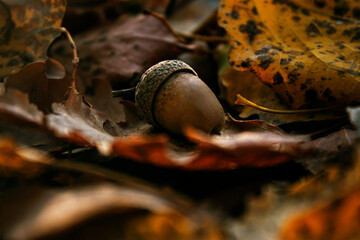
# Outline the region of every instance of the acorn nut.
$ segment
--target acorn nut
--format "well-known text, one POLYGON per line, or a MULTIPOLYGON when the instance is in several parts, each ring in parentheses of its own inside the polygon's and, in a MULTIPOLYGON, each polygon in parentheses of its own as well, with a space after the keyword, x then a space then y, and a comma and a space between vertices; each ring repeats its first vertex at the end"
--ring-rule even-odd
POLYGON ((224 127, 225 121, 224 110, 214 94, 204 82, 198 77, 196 72, 187 64, 178 60, 167 60, 158 63, 149 68, 141 77, 140 81, 136 87, 135 102, 138 113, 141 118, 153 125, 167 130, 176 134, 183 134, 184 129, 189 126, 211 134, 220 132, 224 127))

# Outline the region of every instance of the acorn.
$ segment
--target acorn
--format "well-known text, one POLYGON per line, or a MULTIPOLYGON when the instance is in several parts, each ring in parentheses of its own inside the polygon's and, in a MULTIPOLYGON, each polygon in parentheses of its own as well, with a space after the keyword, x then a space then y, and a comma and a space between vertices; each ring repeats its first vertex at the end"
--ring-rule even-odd
POLYGON ((187 64, 179 60, 167 60, 158 63, 149 68, 142 76, 136 88, 135 97, 135 102, 138 113, 140 117, 152 125, 165 129, 173 133, 182 135, 187 127, 192 127, 203 131, 210 134, 219 134, 224 127, 225 123, 225 115, 222 107, 215 95, 205 83, 200 79, 195 71, 187 64))

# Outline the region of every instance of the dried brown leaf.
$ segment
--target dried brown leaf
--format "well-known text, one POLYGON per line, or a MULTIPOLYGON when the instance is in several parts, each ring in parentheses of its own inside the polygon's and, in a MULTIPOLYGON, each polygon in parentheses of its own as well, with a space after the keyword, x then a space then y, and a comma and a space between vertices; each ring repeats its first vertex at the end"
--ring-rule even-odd
POLYGON ((4 0, 0 2, 0 29, 0 65, 2 66, 0 70, 0 79, 13 72, 18 70, 28 64, 37 61, 45 61, 47 57, 47 51, 50 44, 56 37, 60 35, 60 26, 65 10, 65 0, 44 0, 18 1, 4 0))
POLYGON ((54 132, 57 137, 66 138, 69 140, 80 144, 94 146, 98 146, 103 153, 108 153, 110 147, 109 145, 113 138, 113 137, 104 130, 103 125, 107 118, 105 114, 97 111, 93 108, 85 101, 83 96, 77 93, 76 89, 71 89, 69 96, 65 104, 53 104, 53 114, 47 115, 47 128, 54 132))
MULTIPOLYGON (((141 14, 137 16, 124 16, 113 23, 87 32, 82 33, 74 37, 74 41, 76 42, 81 60, 78 72, 79 77, 85 81, 85 86, 91 90, 93 81, 96 78, 108 80, 114 88, 125 88, 137 81, 141 74, 150 66, 162 60, 174 58, 183 51, 191 49, 191 47, 180 42, 165 22, 165 20, 155 15, 147 14, 141 14)), ((61 42, 54 45, 51 52, 52 55, 61 62, 68 62, 72 55, 72 51, 68 46, 68 42, 61 42)), ((70 63, 65 68, 72 69, 70 63)), ((85 94, 90 94, 86 91, 85 94)))
POLYGON ((4 83, 5 90, 12 89, 16 89, 28 94, 30 102, 36 104, 41 111, 46 112, 50 112, 52 103, 55 102, 63 102, 66 98, 66 92, 68 91, 70 83, 70 78, 66 76, 62 65, 53 59, 49 58, 44 62, 36 62, 29 64, 16 73, 14 74, 10 74, 6 79, 4 83))
POLYGON ((358 134, 356 130, 346 129, 342 129, 332 133, 327 134, 326 136, 315 139, 311 141, 305 142, 302 145, 304 150, 307 149, 313 153, 303 158, 300 161, 305 167, 315 174, 323 171, 330 166, 334 164, 345 167, 351 164, 352 159, 351 156, 353 152, 355 144, 358 139, 358 134))
POLYGON ((44 122, 44 114, 40 111, 38 109, 35 105, 29 102, 27 94, 23 93, 19 91, 10 89, 7 92, 0 95, 0 118, 3 120, 21 125, 36 127, 42 127, 44 122))
POLYGON ((139 238, 144 239, 166 239, 170 238, 189 239, 223 239, 223 235, 216 223, 215 219, 208 215, 194 210, 188 203, 177 202, 143 190, 107 183, 99 183, 73 187, 68 187, 60 189, 34 188, 20 189, 7 195, 1 202, 2 206, 7 206, 5 210, 0 212, 0 230, 5 239, 32 239, 47 238, 57 236, 62 238, 80 236, 90 239, 102 238, 108 236, 112 238, 129 239, 139 238))
MULTIPOLYGON (((125 111, 124 107, 121 103, 122 99, 120 98, 116 98, 112 97, 112 90, 110 85, 108 81, 104 79, 100 79, 94 78, 91 83, 92 91, 91 89, 92 94, 88 94, 84 97, 88 103, 92 105, 93 108, 106 114, 110 120, 116 123, 123 123, 128 122, 125 115, 125 111)), ((88 92, 90 88, 88 86, 87 90, 88 92)), ((135 122, 137 120, 133 119, 131 120, 135 122)), ((81 92, 81 88, 79 91, 81 92)))

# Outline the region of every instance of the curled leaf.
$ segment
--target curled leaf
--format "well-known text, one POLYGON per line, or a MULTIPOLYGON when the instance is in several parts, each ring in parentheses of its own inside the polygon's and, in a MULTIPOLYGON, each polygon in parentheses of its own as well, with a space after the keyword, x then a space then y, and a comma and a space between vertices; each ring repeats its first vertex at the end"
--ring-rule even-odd
POLYGON ((39 127, 43 126, 44 118, 44 114, 40 111, 38 109, 35 105, 29 102, 27 94, 21 92, 16 90, 10 90, 6 93, 0 95, 0 118, 3 120, 18 124, 21 124, 26 126, 39 127))
POLYGON ((0 232, 7 239, 35 239, 56 237, 63 238, 80 238, 93 239, 105 237, 124 239, 132 239, 140 237, 144 239, 167 239, 175 236, 182 239, 223 239, 223 234, 217 225, 214 218, 203 212, 193 212, 188 203, 175 202, 144 190, 102 182, 80 186, 57 189, 33 187, 18 190, 8 194, 1 201, 2 206, 7 206, 6 210, 0 212, 0 232), (198 237, 200 232, 206 237, 198 237))

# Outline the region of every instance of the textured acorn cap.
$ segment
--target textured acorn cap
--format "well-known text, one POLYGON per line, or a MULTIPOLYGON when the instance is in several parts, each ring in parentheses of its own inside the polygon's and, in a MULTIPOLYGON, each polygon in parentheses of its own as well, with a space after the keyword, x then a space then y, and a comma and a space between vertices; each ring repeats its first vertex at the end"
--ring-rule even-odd
POLYGON ((187 64, 182 61, 178 60, 166 60, 156 64, 151 67, 142 75, 140 80, 136 87, 135 98, 135 102, 138 113, 140 117, 145 120, 150 124, 158 126, 156 119, 153 113, 153 101, 157 91, 163 82, 164 83, 173 74, 182 71, 191 73, 197 76, 197 73, 187 64))

